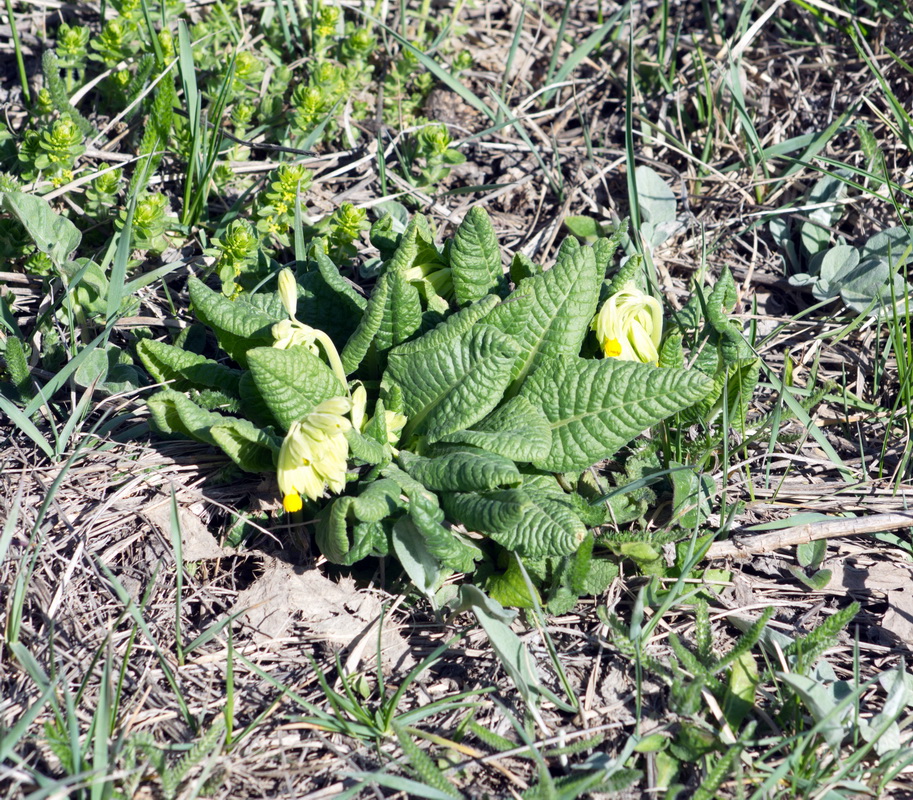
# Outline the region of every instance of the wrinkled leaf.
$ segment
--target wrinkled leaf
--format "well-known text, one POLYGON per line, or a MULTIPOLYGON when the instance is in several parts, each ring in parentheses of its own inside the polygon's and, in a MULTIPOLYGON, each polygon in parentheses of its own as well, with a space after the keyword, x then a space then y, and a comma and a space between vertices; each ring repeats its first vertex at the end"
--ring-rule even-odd
POLYGON ((473 206, 456 230, 450 252, 450 263, 455 294, 458 304, 462 306, 478 300, 505 283, 497 237, 489 216, 482 206, 473 206))
POLYGON ((333 372, 320 358, 303 346, 296 346, 286 350, 270 347, 256 348, 248 352, 248 361, 253 381, 271 413, 285 430, 295 422, 299 421, 323 401, 346 393, 346 389, 333 372))
POLYGON ((552 450, 548 457, 532 462, 541 469, 556 472, 580 471, 610 456, 636 436, 671 415, 697 402, 706 395, 711 385, 709 380, 698 372, 655 368, 649 365, 607 359, 596 361, 577 358, 549 359, 527 382, 521 393, 548 419, 552 435, 552 450))

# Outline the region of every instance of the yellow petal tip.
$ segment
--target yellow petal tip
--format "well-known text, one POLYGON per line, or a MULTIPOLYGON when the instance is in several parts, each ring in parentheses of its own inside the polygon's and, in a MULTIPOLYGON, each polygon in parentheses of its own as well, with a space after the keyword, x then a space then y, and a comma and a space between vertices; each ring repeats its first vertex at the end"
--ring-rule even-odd
POLYGON ((287 513, 292 513, 299 511, 303 508, 303 504, 301 496, 296 492, 286 494, 283 500, 283 507, 287 513))

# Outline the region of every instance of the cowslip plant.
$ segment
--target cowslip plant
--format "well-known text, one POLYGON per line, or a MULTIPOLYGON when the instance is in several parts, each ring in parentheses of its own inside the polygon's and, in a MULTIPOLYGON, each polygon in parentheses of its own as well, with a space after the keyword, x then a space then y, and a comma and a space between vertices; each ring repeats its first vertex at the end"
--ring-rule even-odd
MULTIPOLYGON (((495 233, 486 212, 475 207, 441 249, 434 244, 427 219, 417 214, 386 253, 367 299, 343 278, 321 239, 312 243, 294 275, 283 270, 277 290, 242 295, 232 301, 193 278, 187 286, 197 318, 214 332, 220 352, 207 357, 161 341, 143 340, 136 349, 153 380, 170 384, 148 400, 151 417, 161 432, 198 439, 223 449, 242 471, 277 472, 286 513, 304 507, 321 551, 332 563, 351 564, 369 556, 396 555, 417 587, 431 597, 450 574, 476 571, 519 605, 529 596, 517 570, 503 572, 513 554, 532 565, 542 587, 557 579, 581 591, 597 591, 604 553, 594 557, 589 527, 606 521, 583 475, 659 422, 708 398, 715 383, 700 371, 599 355, 591 329, 620 236, 586 248, 570 238, 561 245, 555 265, 548 271, 520 258, 512 268, 512 288, 503 271, 495 233), (421 292, 410 276, 415 267, 429 264, 448 271, 453 300, 421 292), (207 408, 194 400, 205 394, 207 408)), ((633 281, 629 265, 616 278, 633 281)))

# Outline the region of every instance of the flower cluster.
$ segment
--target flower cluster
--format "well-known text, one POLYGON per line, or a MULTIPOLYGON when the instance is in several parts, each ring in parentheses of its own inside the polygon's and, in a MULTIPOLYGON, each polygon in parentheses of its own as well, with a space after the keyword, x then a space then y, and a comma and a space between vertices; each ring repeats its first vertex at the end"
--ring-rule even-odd
POLYGON ((350 420, 345 416, 351 409, 351 401, 345 397, 334 397, 320 404, 302 420, 292 424, 281 446, 278 461, 278 480, 285 510, 290 513, 301 510, 303 505, 302 494, 315 501, 329 489, 333 493, 340 493, 345 485, 348 454, 348 444, 345 434, 352 426, 350 420))
POLYGON ((618 359, 658 365, 660 344, 662 335, 662 307, 657 299, 639 289, 633 281, 628 281, 605 302, 592 324, 605 356, 618 359))

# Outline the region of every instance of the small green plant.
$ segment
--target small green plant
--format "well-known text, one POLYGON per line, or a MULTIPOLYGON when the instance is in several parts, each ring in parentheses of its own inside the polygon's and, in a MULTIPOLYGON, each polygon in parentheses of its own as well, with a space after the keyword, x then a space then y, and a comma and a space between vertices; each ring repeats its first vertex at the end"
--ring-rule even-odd
POLYGON ((805 220, 793 229, 783 217, 774 218, 768 224, 768 228, 783 252, 791 285, 808 289, 817 300, 824 302, 839 299, 850 309, 858 313, 885 315, 904 297, 906 283, 903 277, 904 265, 913 250, 913 239, 904 227, 889 228, 871 236, 859 247, 848 244, 842 235, 833 243, 832 230, 843 217, 851 184, 848 173, 842 171, 820 179, 809 191, 805 199, 812 208, 805 220))

